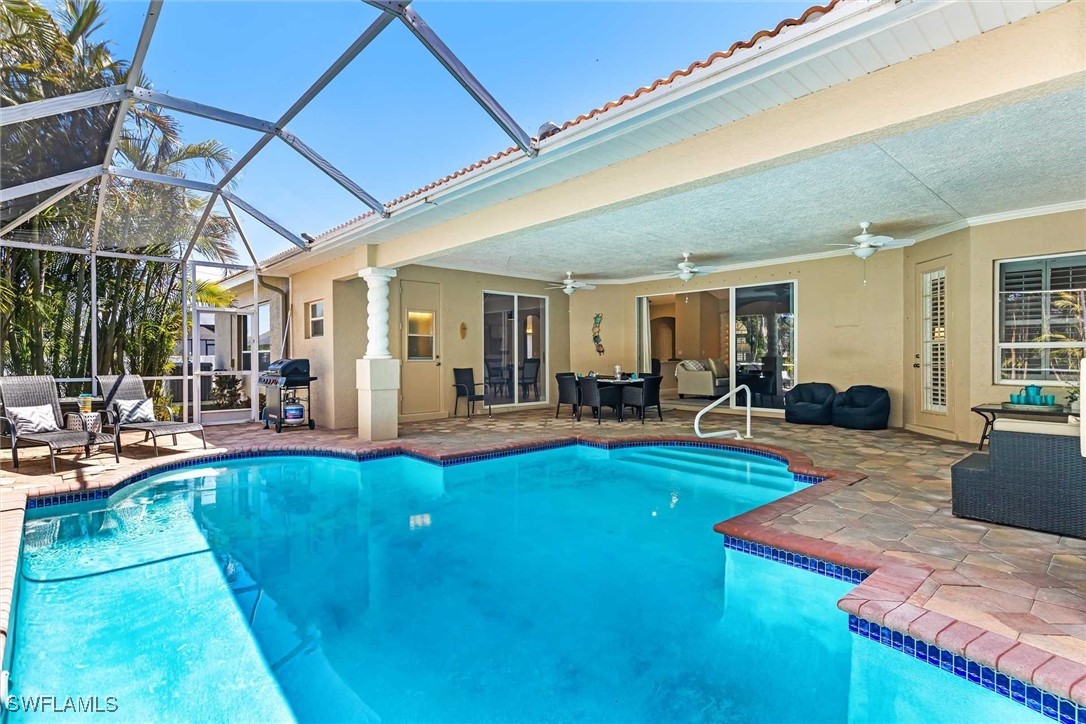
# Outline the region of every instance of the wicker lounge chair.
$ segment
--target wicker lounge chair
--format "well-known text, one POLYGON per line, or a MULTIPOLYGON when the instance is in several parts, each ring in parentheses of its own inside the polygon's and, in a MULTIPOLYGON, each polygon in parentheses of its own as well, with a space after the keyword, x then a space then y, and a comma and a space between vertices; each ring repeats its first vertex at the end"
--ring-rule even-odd
POLYGON ((108 445, 113 448, 115 459, 119 463, 119 448, 115 436, 105 433, 88 431, 85 418, 77 416, 82 426, 79 430, 64 429, 66 421, 61 411, 56 381, 50 376, 12 376, 0 378, 0 402, 3 406, 3 414, 0 418, 0 438, 10 439, 14 467, 19 468, 18 446, 39 445, 48 446, 52 472, 56 473, 55 454, 62 450, 83 447, 88 458, 92 455, 91 446, 108 445), (10 408, 30 407, 51 405, 55 422, 58 429, 45 432, 19 433, 8 412, 10 408))
POLYGON ((177 435, 185 433, 198 433, 205 450, 207 446, 203 427, 200 423, 175 421, 170 410, 171 420, 118 424, 119 418, 115 403, 120 400, 147 400, 145 384, 139 375, 126 374, 117 376, 109 375, 102 375, 97 378, 103 394, 107 423, 116 433, 118 450, 120 447, 120 433, 127 431, 144 432, 144 443, 148 438, 152 440, 156 457, 158 453, 157 437, 170 436, 174 445, 177 445, 177 435))

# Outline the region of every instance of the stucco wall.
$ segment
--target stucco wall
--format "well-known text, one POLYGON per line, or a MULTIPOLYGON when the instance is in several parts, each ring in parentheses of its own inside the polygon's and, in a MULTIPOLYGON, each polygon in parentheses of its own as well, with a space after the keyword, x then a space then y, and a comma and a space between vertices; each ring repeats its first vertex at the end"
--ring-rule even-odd
MULTIPOLYGON (((969 384, 971 405, 1002 400, 1013 391, 1013 387, 994 385, 994 292, 996 260, 1063 253, 1086 252, 1086 210, 1075 211, 975 226, 970 229, 970 265, 972 272, 970 290, 975 303, 970 305, 970 341, 969 384)), ((969 414, 967 436, 973 440, 980 435, 981 424, 979 416, 969 414)), ((1060 392, 1055 388, 1048 388, 1048 392, 1060 392)))
POLYGON ((569 297, 559 291, 545 291, 546 282, 412 265, 399 269, 390 290, 391 348, 394 357, 401 357, 402 340, 397 328, 401 312, 398 280, 429 282, 441 284, 441 303, 438 344, 442 362, 442 413, 450 413, 454 407, 453 368, 473 367, 476 381, 483 381, 482 352, 482 311, 483 291, 522 293, 548 297, 549 361, 546 372, 550 400, 554 400, 557 393, 554 377, 555 372, 568 370, 570 335, 569 297), (467 327, 466 336, 461 340, 459 328, 462 321, 467 327))
POLYGON ((683 304, 683 292, 793 280, 797 282, 797 315, 798 375, 800 381, 826 381, 842 389, 854 384, 874 384, 890 390, 893 407, 891 425, 902 426, 903 377, 902 372, 902 251, 881 252, 867 262, 867 286, 863 285, 863 262, 851 256, 725 272, 698 277, 685 284, 677 280, 624 285, 601 285, 592 293, 573 295, 570 317, 575 336, 571 339, 571 363, 575 371, 608 369, 615 364, 622 364, 624 369, 633 369, 636 361, 635 298, 643 294, 680 293, 675 306, 683 304), (608 352, 603 358, 596 356, 588 338, 578 331, 589 326, 594 313, 604 312, 603 339, 608 352))

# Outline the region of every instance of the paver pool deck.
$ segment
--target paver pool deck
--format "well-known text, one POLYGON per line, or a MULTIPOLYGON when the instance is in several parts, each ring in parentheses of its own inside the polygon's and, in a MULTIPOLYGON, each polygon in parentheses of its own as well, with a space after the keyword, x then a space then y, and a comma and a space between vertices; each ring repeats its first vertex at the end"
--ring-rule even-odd
MULTIPOLYGON (((974 450, 974 445, 941 440, 901 430, 867 432, 796 425, 762 417, 754 422, 754 439, 745 443, 785 453, 794 471, 830 473, 826 481, 718 525, 719 532, 875 572, 839 602, 841 609, 916 637, 1086 705, 1086 541, 953 517, 951 510, 949 466, 974 450)), ((572 438, 612 440, 638 438, 696 439, 692 433, 693 411, 667 409, 664 421, 574 421, 564 414, 556 420, 552 408, 402 424, 398 441, 373 444, 359 441, 352 430, 293 431, 277 435, 255 424, 208 427, 208 454, 276 449, 321 449, 356 452, 400 446, 436 458, 572 438)), ((6 450, 0 468, 0 645, 3 650, 26 498, 110 487, 146 469, 205 454, 196 438, 182 435, 176 448, 161 439, 162 453, 157 459, 137 434, 126 434, 120 465, 104 452, 85 461, 67 453, 58 458, 58 474, 51 475, 47 456, 32 448, 20 453, 20 471, 14 472, 6 450)), ((719 426, 733 426, 739 419, 722 415, 712 417, 719 426)))

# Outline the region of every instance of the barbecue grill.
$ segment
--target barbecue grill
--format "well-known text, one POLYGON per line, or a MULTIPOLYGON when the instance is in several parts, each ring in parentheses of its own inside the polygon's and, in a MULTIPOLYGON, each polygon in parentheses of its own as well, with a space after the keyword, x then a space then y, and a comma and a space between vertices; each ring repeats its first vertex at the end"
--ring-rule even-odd
POLYGON ((281 432, 284 426, 288 428, 306 426, 311 430, 315 428, 315 422, 312 418, 310 400, 311 383, 318 378, 310 375, 309 359, 281 359, 273 362, 260 376, 257 382, 265 388, 265 405, 263 417, 266 430, 273 423, 277 432, 281 432), (300 399, 297 394, 304 390, 304 398, 300 399))

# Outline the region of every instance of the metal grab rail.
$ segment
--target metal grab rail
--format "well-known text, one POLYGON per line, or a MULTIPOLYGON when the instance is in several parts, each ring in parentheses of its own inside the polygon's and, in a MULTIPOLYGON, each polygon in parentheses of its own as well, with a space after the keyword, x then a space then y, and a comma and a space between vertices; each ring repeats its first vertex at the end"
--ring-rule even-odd
POLYGON ((733 435, 738 439, 751 438, 751 392, 748 386, 744 384, 737 387, 713 402, 699 411, 695 418, 694 425, 695 434, 700 438, 712 438, 733 435), (731 398, 735 394, 742 390, 746 390, 746 436, 741 435, 738 430, 725 430, 707 433, 703 432, 700 427, 701 418, 707 413, 731 398))

